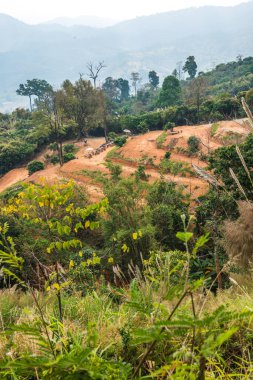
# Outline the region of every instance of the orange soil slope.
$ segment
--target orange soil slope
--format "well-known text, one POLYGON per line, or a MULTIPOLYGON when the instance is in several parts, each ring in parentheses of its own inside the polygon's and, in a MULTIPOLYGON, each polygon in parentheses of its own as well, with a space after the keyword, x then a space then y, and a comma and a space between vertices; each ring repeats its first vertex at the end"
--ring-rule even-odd
MULTIPOLYGON (((60 166, 47 165, 46 169, 35 173, 29 177, 26 168, 13 169, 0 179, 0 192, 20 181, 30 181, 39 182, 41 177, 50 182, 61 180, 74 179, 80 185, 85 187, 92 200, 96 201, 103 196, 101 185, 97 183, 81 171, 99 171, 108 175, 108 170, 105 166, 106 156, 110 148, 91 158, 84 157, 87 148, 96 148, 104 142, 104 138, 90 138, 86 146, 79 142, 75 143, 79 150, 76 155, 77 159, 71 161, 65 164, 60 168, 60 166)), ((201 167, 205 167, 206 163, 202 161, 197 157, 188 157, 177 148, 185 149, 187 146, 187 141, 190 136, 197 136, 202 140, 201 149, 205 154, 209 150, 216 149, 222 145, 221 134, 223 137, 227 133, 233 133, 243 136, 248 135, 248 130, 241 120, 236 121, 225 121, 219 123, 219 127, 214 136, 211 136, 211 125, 188 126, 178 127, 174 129, 179 134, 168 134, 164 146, 173 146, 171 160, 184 162, 191 165, 193 163, 201 167)), ((163 131, 153 131, 142 135, 130 137, 124 147, 118 150, 120 154, 119 158, 113 158, 114 162, 119 162, 122 166, 123 174, 124 178, 134 173, 138 165, 138 160, 145 158, 152 158, 154 163, 157 165, 164 156, 166 149, 157 149, 156 139, 163 131)), ((166 175, 164 179, 183 185, 190 194, 193 199, 204 193, 208 189, 208 184, 202 180, 194 176, 187 177, 166 175)), ((159 172, 154 168, 147 166, 146 172, 150 177, 151 182, 160 178, 159 172)), ((47 151, 45 151, 36 158, 42 160, 47 151)))

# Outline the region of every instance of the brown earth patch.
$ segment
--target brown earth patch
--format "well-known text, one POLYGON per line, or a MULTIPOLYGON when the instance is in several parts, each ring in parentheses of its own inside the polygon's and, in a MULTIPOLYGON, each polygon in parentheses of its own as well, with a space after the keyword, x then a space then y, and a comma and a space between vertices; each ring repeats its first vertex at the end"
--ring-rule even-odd
MULTIPOLYGON (((201 156, 190 156, 185 153, 187 146, 187 141, 190 136, 195 136, 201 139, 201 151, 205 154, 210 150, 217 149, 223 145, 220 139, 220 134, 238 133, 243 139, 249 132, 249 128, 245 125, 244 120, 229 121, 219 122, 219 127, 213 137, 211 131, 212 126, 209 124, 194 126, 184 126, 175 128, 176 134, 171 134, 167 131, 167 137, 164 143, 164 149, 157 149, 156 139, 163 131, 153 131, 142 135, 130 137, 125 145, 118 150, 119 157, 111 158, 112 162, 119 163, 122 167, 122 174, 124 178, 133 175, 139 164, 139 161, 146 162, 146 172, 149 176, 149 181, 152 182, 160 178, 160 174, 158 170, 149 163, 151 158, 156 166, 164 157, 167 150, 171 151, 171 160, 176 161, 184 162, 190 165, 194 164, 203 168, 207 166, 206 162, 201 160, 201 156)), ((35 173, 29 177, 26 168, 20 168, 11 170, 0 179, 0 192, 20 181, 30 182, 29 181, 39 182, 41 178, 49 182, 73 179, 81 186, 85 188, 93 201, 96 201, 103 196, 102 185, 98 183, 83 171, 97 171, 108 174, 109 172, 105 166, 107 153, 114 148, 109 148, 101 153, 90 158, 84 157, 89 147, 95 149, 105 142, 104 138, 90 138, 85 146, 83 142, 69 141, 67 143, 73 143, 79 149, 76 155, 77 159, 68 162, 61 167, 58 165, 47 165, 46 169, 35 173)), ((194 176, 190 176, 185 177, 178 175, 174 176, 168 174, 163 177, 167 180, 174 182, 185 187, 185 191, 189 193, 193 199, 205 193, 208 188, 208 184, 201 179, 194 176)), ((35 158, 43 160, 45 155, 52 152, 46 149, 35 158)))

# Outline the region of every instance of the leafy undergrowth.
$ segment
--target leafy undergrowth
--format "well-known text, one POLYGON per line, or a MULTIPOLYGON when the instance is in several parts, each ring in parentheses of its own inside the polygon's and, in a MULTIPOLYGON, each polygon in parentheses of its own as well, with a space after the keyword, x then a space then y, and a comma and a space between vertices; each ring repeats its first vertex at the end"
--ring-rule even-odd
POLYGON ((211 294, 204 296, 199 290, 192 298, 192 293, 185 297, 180 306, 176 308, 175 296, 179 289, 175 288, 166 294, 166 284, 163 280, 158 287, 155 281, 142 280, 135 278, 128 289, 112 288, 104 285, 83 297, 79 294, 64 294, 62 299, 64 311, 63 322, 58 321, 55 313, 56 303, 53 293, 25 293, 11 289, 1 291, 1 306, 0 370, 2 379, 131 379, 143 353, 152 342, 157 342, 133 378, 142 379, 197 379, 203 365, 205 378, 216 379, 251 379, 253 374, 250 353, 252 348, 253 338, 251 318, 252 299, 250 295, 243 296, 232 289, 222 292, 216 298, 211 294))
MULTIPOLYGON (((188 213, 188 199, 175 184, 162 181, 150 185, 140 176, 146 173, 139 169, 138 178, 128 180, 122 179, 120 166, 108 162, 111 179, 104 186, 106 198, 95 204, 89 204, 87 197, 73 182, 59 184, 23 185, 22 191, 12 192, 1 200, 0 215, 0 246, 1 276, 0 307, 0 379, 13 380, 96 380, 167 379, 177 380, 234 379, 253 379, 253 369, 251 357, 253 341, 253 324, 252 291, 242 287, 241 275, 248 270, 238 263, 235 275, 229 274, 234 264, 232 250, 227 250, 230 262, 218 254, 218 240, 212 257, 212 234, 211 225, 198 234, 193 230, 197 220, 201 221, 203 211, 208 218, 209 203, 213 206, 214 198, 207 198, 195 217, 188 213)), ((224 238, 229 237, 235 247, 238 240, 234 231, 246 230, 245 235, 241 233, 245 255, 245 241, 250 242, 248 226, 252 216, 252 205, 249 200, 247 204, 248 216, 245 220, 245 204, 240 210, 240 219, 225 224, 224 238)), ((250 248, 245 263, 250 267, 252 260, 250 248)), ((233 250, 238 260, 237 249, 233 250)))

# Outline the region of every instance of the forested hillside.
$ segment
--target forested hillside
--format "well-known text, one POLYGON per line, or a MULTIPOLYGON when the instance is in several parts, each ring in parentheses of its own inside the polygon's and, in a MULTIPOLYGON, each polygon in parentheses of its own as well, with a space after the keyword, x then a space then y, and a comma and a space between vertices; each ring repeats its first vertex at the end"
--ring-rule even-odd
POLYGON ((242 58, 240 55, 237 57, 237 61, 230 62, 226 64, 221 64, 217 65, 215 69, 205 74, 205 78, 206 78, 210 87, 209 93, 216 94, 227 92, 233 95, 237 95, 240 91, 244 91, 248 90, 253 87, 253 57, 242 58))
POLYGON ((240 55, 250 40, 252 2, 233 8, 208 7, 145 17, 100 30, 80 27, 69 28, 53 25, 28 26, 6 16, 0 17, 0 26, 6 30, 5 36, 1 35, 0 65, 11 100, 14 94, 27 106, 0 113, 0 380, 195 380, 218 379, 252 380, 253 376, 252 356, 253 336, 252 280, 253 258, 253 57, 240 55), (204 57, 210 45, 216 53, 221 48, 224 59, 211 70, 204 70, 204 57), (172 67, 168 63, 168 47, 175 42, 172 67), (14 63, 19 75, 10 75, 14 63), (184 22, 176 37, 175 28, 184 22), (210 20, 202 21, 206 11, 210 20), (234 61, 226 62, 231 52, 234 61), (238 24, 237 36, 232 22, 238 24), (87 71, 86 75, 79 70, 83 66, 87 71), (182 62, 176 61, 183 52, 182 62), (86 63, 90 53, 93 60, 86 63), (23 65, 18 65, 22 55, 23 65), (127 67, 130 57, 135 57, 127 67))
POLYGON ((132 71, 139 71, 144 79, 150 70, 155 69, 159 74, 163 78, 172 72, 178 62, 183 60, 190 55, 194 55, 198 62, 200 70, 210 69, 215 63, 231 61, 239 54, 246 56, 252 55, 252 45, 251 41, 252 29, 251 15, 253 10, 253 3, 249 2, 235 7, 210 7, 194 8, 139 18, 102 29, 98 29, 81 26, 65 27, 58 25, 39 25, 35 26, 27 25, 5 15, 0 16, 0 61, 1 67, 0 78, 2 89, 1 104, 5 103, 4 108, 9 109, 15 98, 13 94, 18 84, 25 81, 29 77, 42 77, 57 87, 66 77, 73 81, 79 72, 86 74, 86 64, 90 61, 105 61, 107 67, 103 73, 102 79, 113 74, 118 77, 123 76, 128 79, 132 71))
POLYGON ((194 78, 185 80, 179 80, 180 73, 175 69, 172 75, 167 76, 159 86, 160 78, 154 70, 149 72, 149 82, 140 84, 140 73, 132 73, 132 84, 136 86, 136 96, 130 94, 131 82, 122 78, 115 79, 111 77, 106 78, 101 88, 94 89, 89 82, 82 77, 74 83, 66 79, 59 90, 53 90, 52 86, 44 80, 31 79, 17 88, 17 93, 31 103, 33 113, 20 108, 9 114, 0 114, 0 175, 11 169, 26 163, 33 158, 49 144, 56 142, 61 144, 68 139, 81 138, 88 135, 109 137, 110 133, 122 134, 124 129, 129 129, 133 134, 144 133, 150 130, 173 129, 173 125, 191 125, 201 123, 213 123, 218 121, 242 117, 244 113, 240 104, 241 97, 245 96, 251 107, 252 101, 252 81, 253 61, 251 57, 242 59, 226 64, 220 64, 211 72, 197 74, 197 64, 192 56, 193 60, 187 67, 187 59, 184 67, 186 76, 191 74, 191 65, 194 65, 194 78), (56 127, 54 125, 57 116, 54 112, 61 114, 61 118, 56 127))

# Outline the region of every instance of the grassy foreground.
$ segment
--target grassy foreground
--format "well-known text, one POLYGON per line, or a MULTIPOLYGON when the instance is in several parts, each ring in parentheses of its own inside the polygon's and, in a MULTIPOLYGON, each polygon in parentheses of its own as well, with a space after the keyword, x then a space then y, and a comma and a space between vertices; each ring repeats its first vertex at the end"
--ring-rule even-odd
POLYGON ((137 275, 132 281, 128 288, 114 288, 101 284, 97 285, 97 289, 83 296, 79 294, 62 294, 63 320, 59 321, 57 310, 57 301, 54 292, 42 293, 34 291, 23 293, 13 288, 1 291, 0 316, 1 325, 0 348, 0 367, 1 379, 129 379, 133 378, 146 379, 252 379, 253 371, 251 356, 253 340, 252 321, 253 312, 251 295, 236 286, 221 292, 216 297, 211 293, 203 294, 202 289, 194 290, 201 285, 195 284, 185 292, 163 279, 158 283, 155 278, 148 280, 137 275), (149 351, 144 361, 142 356, 149 351))

